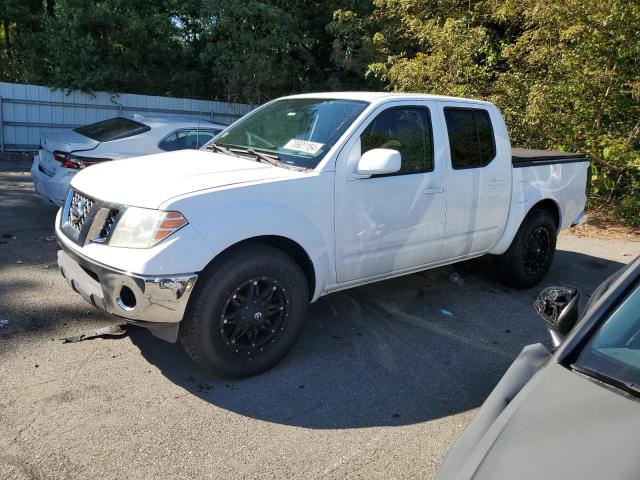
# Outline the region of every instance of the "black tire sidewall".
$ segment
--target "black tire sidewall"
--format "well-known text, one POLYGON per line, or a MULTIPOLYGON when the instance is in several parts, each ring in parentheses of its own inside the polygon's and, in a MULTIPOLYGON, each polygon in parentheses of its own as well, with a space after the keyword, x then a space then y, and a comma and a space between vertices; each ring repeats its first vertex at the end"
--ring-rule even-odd
POLYGON ((255 245, 230 255, 212 269, 194 293, 196 297, 189 321, 196 322, 191 328, 192 341, 198 349, 204 363, 221 376, 229 378, 241 378, 257 374, 270 368, 281 360, 292 348, 301 332, 309 298, 308 288, 303 272, 294 260, 278 249, 265 245, 255 245), (225 302, 236 288, 256 276, 264 276, 273 278, 281 284, 286 291, 289 300, 285 328, 278 336, 271 347, 260 353, 246 356, 232 351, 226 346, 219 330, 219 320, 225 302))
POLYGON ((505 255, 500 261, 506 260, 506 264, 510 267, 503 271, 503 277, 509 284, 518 288, 529 288, 538 284, 544 277, 548 271, 553 260, 555 254, 557 238, 557 226, 551 214, 545 210, 537 209, 528 214, 513 243, 505 255), (524 267, 524 256, 527 243, 531 236, 539 227, 544 227, 548 232, 550 236, 550 244, 549 251, 542 268, 533 276, 528 274, 524 267))

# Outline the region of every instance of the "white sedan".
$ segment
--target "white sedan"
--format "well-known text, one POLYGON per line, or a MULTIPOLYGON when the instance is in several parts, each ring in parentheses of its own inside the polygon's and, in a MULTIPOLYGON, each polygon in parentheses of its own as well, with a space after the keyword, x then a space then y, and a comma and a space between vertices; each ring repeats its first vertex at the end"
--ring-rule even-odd
POLYGON ((102 162, 168 151, 187 149, 198 149, 227 127, 222 125, 196 119, 169 117, 143 117, 136 114, 133 118, 115 117, 71 130, 48 132, 43 135, 43 140, 40 151, 35 155, 31 171, 35 189, 42 197, 58 206, 62 206, 69 190, 69 184, 74 175, 81 169, 102 162))

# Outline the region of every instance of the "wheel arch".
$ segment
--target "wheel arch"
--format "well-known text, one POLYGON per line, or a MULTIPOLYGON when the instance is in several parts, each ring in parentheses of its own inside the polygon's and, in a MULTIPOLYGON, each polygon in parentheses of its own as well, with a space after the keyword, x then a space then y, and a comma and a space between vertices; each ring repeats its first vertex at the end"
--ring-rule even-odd
POLYGON ((303 272, 309 288, 309 300, 314 299, 317 282, 316 269, 310 256, 306 250, 297 242, 287 237, 279 235, 261 235, 247 238, 230 245, 221 251, 207 264, 203 270, 205 272, 215 267, 218 260, 224 255, 226 255, 235 250, 249 247, 251 243, 259 242, 276 248, 282 251, 292 258, 300 267, 303 272))
POLYGON ((531 207, 527 213, 528 216, 534 209, 543 210, 549 212, 552 216, 556 225, 557 231, 559 231, 562 224, 561 219, 562 221, 560 208, 556 201, 550 198, 545 198, 547 199, 540 200, 531 207))
POLYGON ((505 252, 509 247, 527 217, 535 210, 543 210, 549 212, 553 217, 558 233, 562 225, 562 216, 560 207, 555 199, 547 197, 538 200, 534 202, 527 208, 524 203, 517 204, 518 208, 510 212, 507 227, 500 239, 487 253, 495 255, 499 255, 505 252), (520 217, 520 221, 516 223, 511 219, 513 213, 515 217, 520 217))

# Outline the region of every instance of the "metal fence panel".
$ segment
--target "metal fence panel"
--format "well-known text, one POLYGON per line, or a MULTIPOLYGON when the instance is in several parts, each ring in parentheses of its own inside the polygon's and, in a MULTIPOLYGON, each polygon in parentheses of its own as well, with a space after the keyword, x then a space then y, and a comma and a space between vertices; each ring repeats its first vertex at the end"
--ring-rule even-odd
POLYGON ((120 115, 130 116, 134 114, 149 115, 164 115, 199 118, 227 125, 252 110, 254 106, 242 104, 180 98, 101 92, 90 94, 77 91, 65 92, 41 86, 0 82, 0 151, 17 151, 38 149, 43 132, 77 127, 120 115))

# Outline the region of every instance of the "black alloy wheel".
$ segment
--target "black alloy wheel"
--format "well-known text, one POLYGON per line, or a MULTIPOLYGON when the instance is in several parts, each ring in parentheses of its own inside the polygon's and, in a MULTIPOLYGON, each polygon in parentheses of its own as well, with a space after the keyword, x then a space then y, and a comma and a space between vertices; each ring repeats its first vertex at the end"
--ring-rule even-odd
POLYGON ((527 214, 507 251, 500 255, 494 256, 494 266, 499 279, 508 286, 518 288, 530 288, 538 284, 544 277, 551 265, 555 254, 558 226, 555 218, 548 210, 535 208, 527 214))
POLYGON ((236 354, 245 355, 254 355, 259 354, 276 342, 281 332, 285 330, 287 324, 289 299, 285 288, 274 278, 263 276, 252 278, 238 286, 228 298, 223 306, 219 321, 220 334, 227 348, 236 354))
POLYGON ((256 241, 248 241, 221 254, 200 274, 179 328, 179 340, 185 351, 199 366, 225 378, 243 378, 261 373, 277 364, 292 349, 301 333, 310 294, 307 278, 299 264, 286 252, 276 247, 256 241))
POLYGON ((536 229, 535 229, 528 239, 525 246, 523 258, 523 264, 525 272, 530 276, 534 277, 545 267, 548 255, 551 248, 551 234, 544 226, 540 226, 536 229))

